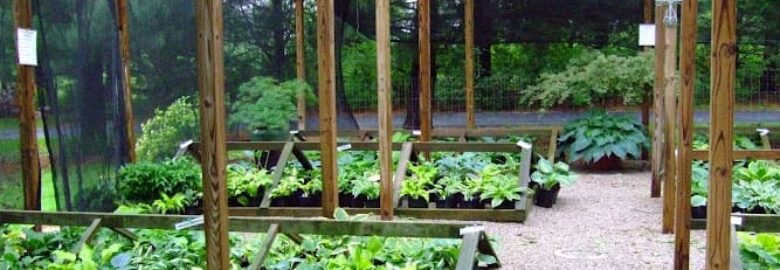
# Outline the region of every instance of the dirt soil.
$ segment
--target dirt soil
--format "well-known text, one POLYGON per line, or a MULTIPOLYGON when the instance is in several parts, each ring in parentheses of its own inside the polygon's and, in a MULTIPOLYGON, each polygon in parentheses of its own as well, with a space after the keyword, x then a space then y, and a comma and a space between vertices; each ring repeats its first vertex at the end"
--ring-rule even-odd
MULTIPOLYGON (((490 235, 499 238, 498 253, 504 269, 564 270, 597 269, 673 269, 674 239, 672 235, 661 234, 661 198, 650 198, 650 174, 646 172, 605 174, 580 174, 576 184, 562 189, 556 205, 550 209, 534 207, 528 219, 524 224, 502 223, 487 223, 487 230, 490 235)), ((691 234, 691 269, 704 269, 705 233, 693 230, 691 234)))

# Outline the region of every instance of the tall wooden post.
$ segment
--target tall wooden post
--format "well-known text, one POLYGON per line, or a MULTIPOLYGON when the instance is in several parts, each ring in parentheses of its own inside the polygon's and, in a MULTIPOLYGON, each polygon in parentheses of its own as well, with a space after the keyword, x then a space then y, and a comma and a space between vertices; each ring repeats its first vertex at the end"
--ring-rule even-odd
POLYGON ((393 162, 392 135, 393 131, 392 120, 392 101, 391 68, 390 25, 390 0, 376 0, 376 31, 377 53, 378 106, 379 146, 379 151, 380 179, 381 183, 380 194, 380 215, 383 220, 391 220, 393 217, 393 162))
MULTIPOLYGON (((652 92, 644 93, 643 100, 641 107, 641 122, 645 127, 649 128, 649 121, 650 113, 649 115, 652 99, 652 92)), ((649 24, 653 22, 653 0, 643 0, 643 23, 649 24)), ((643 154, 643 160, 647 160, 647 153, 646 150, 643 154)), ((649 50, 649 47, 644 47, 645 51, 649 50)))
MULTIPOLYGON (((664 143, 665 159, 663 183, 663 224, 662 231, 665 233, 672 233, 674 228, 674 211, 676 192, 676 162, 677 156, 676 152, 677 148, 677 102, 676 92, 677 42, 677 23, 665 25, 665 39, 666 45, 664 49, 664 81, 663 85, 664 99, 665 123, 664 143)), ((676 5, 668 6, 676 10, 676 5)))
MULTIPOLYGON (((305 42, 304 19, 304 5, 303 0, 295 0, 295 18, 296 66, 296 79, 306 82, 305 42)), ((306 120, 306 95, 299 95, 297 98, 298 130, 305 130, 306 120)))
POLYGON ((419 74, 420 104, 421 141, 431 141, 432 120, 431 101, 431 51, 430 28, 430 0, 418 0, 418 9, 419 53, 419 74))
POLYGON ((336 152, 336 120, 335 67, 334 62, 335 56, 334 43, 334 9, 332 0, 317 1, 317 34, 318 82, 320 142, 322 168, 323 190, 322 194, 323 216, 332 217, 335 210, 338 206, 338 198, 336 152))
POLYGON ((224 92, 223 50, 222 41, 223 36, 222 0, 197 0, 196 5, 198 38, 197 45, 198 80, 200 95, 201 135, 201 163, 203 174, 204 223, 208 269, 216 269, 225 270, 230 269, 230 259, 228 228, 227 194, 225 185, 226 177, 226 136, 224 92))
POLYGON ((685 0, 682 5, 681 45, 680 64, 681 79, 680 112, 681 145, 678 158, 677 198, 675 224, 675 254, 674 269, 685 270, 689 269, 691 208, 690 200, 691 194, 692 160, 691 156, 692 150, 692 139, 694 131, 694 123, 693 119, 694 111, 695 65, 697 34, 697 24, 698 0, 685 0))
POLYGON ((134 125, 134 119, 132 105, 131 78, 130 67, 130 57, 129 32, 128 5, 127 0, 116 0, 116 6, 117 22, 122 73, 122 82, 123 92, 125 125, 127 141, 128 159, 129 162, 136 162, 134 125))
POLYGON ((474 97, 474 71, 475 73, 474 61, 474 0, 465 0, 464 22, 465 38, 465 86, 467 122, 467 128, 472 130, 475 126, 474 97))
MULTIPOLYGON (((39 156, 37 144, 37 133, 35 111, 35 95, 36 89, 34 73, 34 66, 17 64, 17 95, 20 112, 19 116, 20 126, 20 136, 23 186, 24 196, 24 208, 27 210, 40 210, 40 169, 39 156)), ((28 29, 32 28, 32 0, 14 0, 14 15, 16 28, 24 28, 28 29)))
POLYGON ((709 194, 707 212, 707 231, 706 270, 730 269, 730 252, 731 232, 730 219, 732 200, 733 132, 733 112, 737 46, 736 45, 736 0, 712 0, 712 6, 711 83, 710 118, 710 148, 709 152, 710 170, 709 194))
POLYGON ((655 41, 655 66, 654 71, 655 75, 654 79, 653 116, 655 121, 652 139, 653 147, 651 165, 652 169, 651 192, 651 197, 661 197, 661 183, 663 179, 662 173, 664 164, 663 162, 665 153, 663 145, 664 133, 664 105, 663 90, 665 49, 666 45, 665 38, 665 28, 663 25, 663 17, 666 10, 666 6, 657 6, 655 13, 656 36, 655 41))

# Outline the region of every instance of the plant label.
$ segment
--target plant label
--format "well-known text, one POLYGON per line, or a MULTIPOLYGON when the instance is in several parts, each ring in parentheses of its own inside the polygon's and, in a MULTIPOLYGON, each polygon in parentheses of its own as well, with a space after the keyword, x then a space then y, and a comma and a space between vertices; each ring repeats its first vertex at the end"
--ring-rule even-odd
POLYGON ((760 128, 755 130, 760 133, 758 134, 761 136, 765 136, 769 134, 770 133, 769 129, 764 128, 760 128))
POLYGON ((17 60, 19 65, 37 66, 37 31, 30 29, 21 28, 17 28, 17 50, 18 56, 17 60))
POLYGON ((639 46, 643 46, 650 47, 655 46, 655 24, 640 24, 639 27, 639 46))
POLYGON ((413 130, 412 132, 413 136, 421 136, 421 130, 413 130))
POLYGON ((470 226, 468 227, 467 227, 460 229, 460 234, 463 235, 476 232, 483 232, 484 230, 484 226, 470 226))
POLYGON ((337 151, 340 152, 348 150, 352 148, 351 144, 344 144, 346 145, 342 145, 337 147, 337 151))
POLYGON ((186 153, 188 149, 194 142, 192 139, 185 141, 180 144, 176 154, 175 156, 177 157, 181 157, 182 156, 186 153))
POLYGON ((522 140, 520 140, 515 144, 519 147, 525 149, 531 149, 532 145, 531 144, 526 142, 522 140))
POLYGON ((736 216, 732 216, 731 219, 731 224, 739 226, 742 226, 743 222, 743 218, 741 217, 736 216))
POLYGON ((174 224, 174 228, 177 230, 181 230, 201 225, 204 223, 204 218, 201 214, 199 217, 181 222, 174 224))
POLYGON ((296 135, 301 131, 297 130, 292 130, 288 133, 292 135, 296 135))

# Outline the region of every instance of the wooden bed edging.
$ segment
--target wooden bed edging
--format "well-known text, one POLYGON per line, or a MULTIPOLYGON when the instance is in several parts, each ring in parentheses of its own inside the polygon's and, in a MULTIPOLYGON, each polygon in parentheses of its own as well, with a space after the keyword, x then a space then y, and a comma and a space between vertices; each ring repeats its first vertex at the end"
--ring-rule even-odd
MULTIPOLYGON (((780 215, 772 214, 733 214, 732 217, 741 218, 742 224, 737 226, 736 227, 738 231, 771 232, 780 233, 780 215)), ((691 230, 706 230, 706 219, 691 219, 691 230)))

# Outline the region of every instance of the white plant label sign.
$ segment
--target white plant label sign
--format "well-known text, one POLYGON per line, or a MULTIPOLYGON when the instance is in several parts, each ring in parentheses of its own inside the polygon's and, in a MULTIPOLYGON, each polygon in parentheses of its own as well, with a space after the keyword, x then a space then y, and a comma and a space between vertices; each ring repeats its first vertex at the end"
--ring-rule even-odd
POLYGON ((654 24, 640 24, 639 27, 639 46, 645 46, 649 47, 651 46, 655 46, 655 30, 656 28, 654 24))
POLYGON ((21 28, 17 28, 17 44, 18 64, 22 65, 37 66, 37 31, 30 29, 21 28))

